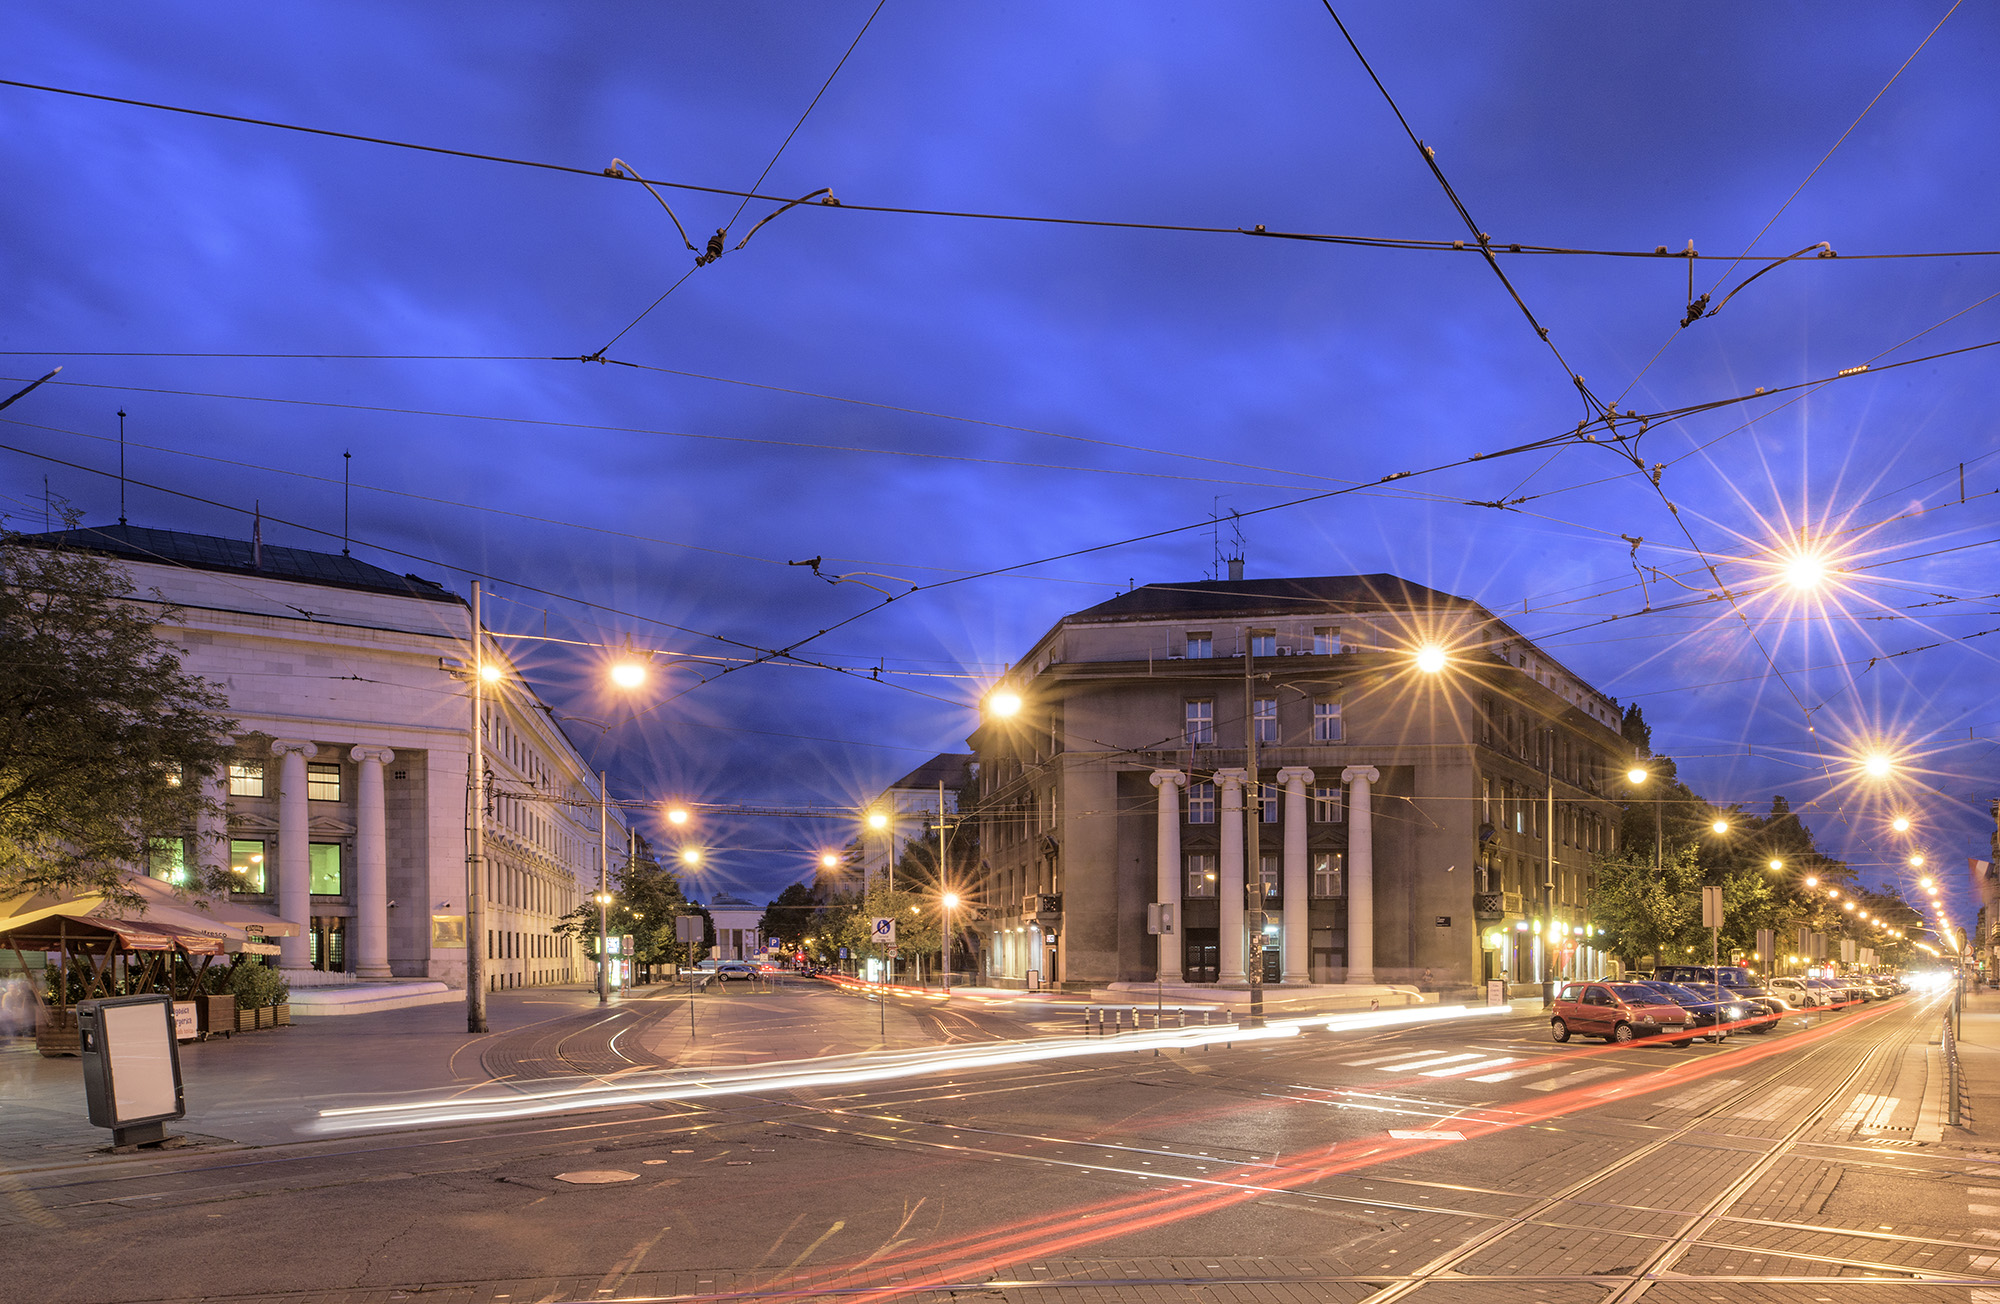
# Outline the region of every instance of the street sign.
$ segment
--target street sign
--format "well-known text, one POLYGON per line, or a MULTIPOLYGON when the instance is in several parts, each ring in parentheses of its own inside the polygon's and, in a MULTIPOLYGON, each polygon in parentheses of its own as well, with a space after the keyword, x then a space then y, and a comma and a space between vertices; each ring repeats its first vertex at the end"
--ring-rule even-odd
POLYGON ((1723 926, 1723 890, 1720 886, 1702 888, 1702 927, 1717 929, 1723 926))
POLYGON ((676 940, 681 943, 698 944, 703 942, 705 934, 704 921, 699 914, 684 914, 676 918, 676 940))
POLYGON ((1150 935, 1174 935, 1176 931, 1175 924, 1175 905, 1171 903, 1152 903, 1147 906, 1147 930, 1150 935))
POLYGON ((871 941, 880 946, 894 947, 897 941, 896 922, 893 917, 873 917, 871 925, 871 941))

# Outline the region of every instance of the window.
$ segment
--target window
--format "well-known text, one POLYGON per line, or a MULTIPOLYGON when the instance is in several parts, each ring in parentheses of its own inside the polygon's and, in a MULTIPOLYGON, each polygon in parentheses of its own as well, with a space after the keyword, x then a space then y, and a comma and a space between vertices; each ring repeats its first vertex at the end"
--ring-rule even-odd
POLYGON ((1185 857, 1186 883, 1185 895, 1189 897, 1212 897, 1216 895, 1217 889, 1216 858, 1212 853, 1188 853, 1185 857))
POLYGON ((1189 783, 1187 790, 1187 818, 1189 824, 1214 824, 1216 819, 1215 787, 1211 781, 1189 783))
POLYGON ((339 801, 341 797, 341 769, 339 763, 308 763, 307 789, 309 801, 339 801))
POLYGON ((309 866, 310 892, 314 895, 340 895, 343 891, 343 881, 340 843, 311 843, 309 850, 309 866))
POLYGON ((151 877, 176 884, 184 883, 187 877, 184 839, 176 838, 155 838, 150 840, 148 873, 151 877))
POLYGON ((1336 655, 1342 651, 1341 630, 1336 626, 1314 627, 1313 634, 1313 650, 1316 655, 1336 655))
POLYGON ((1321 698, 1313 702, 1313 742, 1318 743, 1336 743, 1342 741, 1341 704, 1338 700, 1321 698))
POLYGON ((1310 891, 1314 898, 1336 898, 1344 895, 1342 860, 1340 852, 1312 852, 1310 864, 1310 891))
POLYGON ((260 760, 230 762, 228 769, 229 794, 233 796, 260 797, 265 796, 264 766, 260 760))
POLYGON ((1255 742, 1259 744, 1275 744, 1279 742, 1279 737, 1276 699, 1258 699, 1253 702, 1253 715, 1255 742))
POLYGON ((1278 786, 1274 784, 1261 784, 1259 794, 1261 823, 1277 823, 1279 819, 1280 804, 1278 786))
POLYGON ((269 880, 264 840, 231 840, 229 865, 233 892, 249 894, 263 894, 269 891, 269 880))
POLYGON ((1249 637, 1250 654, 1254 657, 1273 657, 1277 655, 1277 644, 1275 630, 1251 630, 1249 637))
POLYGON ((1186 636, 1186 656, 1190 659, 1204 659, 1213 657, 1212 635, 1208 632, 1190 632, 1186 636))
POLYGON ((1185 722, 1184 745, 1190 747, 1212 746, 1214 742, 1213 727, 1213 701, 1209 699, 1193 699, 1185 702, 1185 722))
POLYGON ((1337 784, 1322 784, 1312 787, 1312 821, 1318 823, 1338 823, 1343 819, 1342 787, 1337 784))
POLYGON ((1279 855, 1265 853, 1260 855, 1259 880, 1262 896, 1267 899, 1279 897, 1282 889, 1281 862, 1279 855))

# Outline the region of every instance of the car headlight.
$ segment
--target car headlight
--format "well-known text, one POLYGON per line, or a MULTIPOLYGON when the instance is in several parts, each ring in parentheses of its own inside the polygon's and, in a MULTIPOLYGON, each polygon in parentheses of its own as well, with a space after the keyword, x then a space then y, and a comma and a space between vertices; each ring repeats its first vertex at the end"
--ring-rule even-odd
POLYGON ((1742 1007, 1732 1006, 1728 1008, 1727 1015, 1731 1020, 1744 1018, 1746 1012, 1742 1007))
POLYGON ((1644 1013, 1639 1016, 1641 1022, 1648 1023, 1657 1023, 1657 1017, 1650 1013, 1644 1013))

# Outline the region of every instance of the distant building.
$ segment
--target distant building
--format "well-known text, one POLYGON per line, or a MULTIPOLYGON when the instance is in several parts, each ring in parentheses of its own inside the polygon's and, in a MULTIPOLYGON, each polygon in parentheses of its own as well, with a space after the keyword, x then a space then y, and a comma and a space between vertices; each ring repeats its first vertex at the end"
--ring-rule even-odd
POLYGON ((706 905, 715 929, 716 947, 713 958, 719 960, 756 960, 763 952, 761 930, 763 908, 724 891, 712 896, 706 905))
POLYGON ((1618 706, 1475 602, 1381 575, 1151 584, 1059 620, 1003 678, 1025 703, 1014 719, 988 719, 976 733, 987 966, 994 981, 1085 987, 1117 981, 1245 984, 1252 965, 1272 984, 1407 983, 1464 988, 1487 979, 1526 984, 1554 974, 1600 976, 1604 965, 1587 912, 1595 856, 1614 849, 1625 758, 1618 706), (1148 934, 1148 905, 1166 903, 1177 917, 1171 937, 1148 934))
MULTIPOLYGON (((170 879, 196 865, 229 871, 236 896, 307 927, 300 937, 283 939, 280 960, 295 985, 422 976, 463 987, 466 973, 466 877, 472 707, 463 671, 472 657, 468 604, 433 581, 394 573, 345 555, 117 524, 29 536, 27 544, 60 545, 112 557, 131 574, 132 601, 160 613, 156 632, 181 650, 184 668, 221 688, 236 724, 234 757, 206 781, 227 804, 227 826, 191 829, 157 853, 152 873, 170 879)), ((598 881, 595 777, 527 682, 512 672, 486 691, 485 754, 489 775, 484 943, 493 988, 575 981, 587 975, 588 961, 550 930, 598 881)), ((488 638, 487 660, 510 664, 488 638)), ((614 826, 609 840, 622 851, 625 829, 614 826)))
POLYGON ((886 876, 913 840, 927 839, 935 843, 940 809, 947 818, 957 815, 959 792, 975 769, 975 757, 969 753, 944 753, 930 759, 890 785, 866 807, 861 843, 860 863, 863 888, 886 876))

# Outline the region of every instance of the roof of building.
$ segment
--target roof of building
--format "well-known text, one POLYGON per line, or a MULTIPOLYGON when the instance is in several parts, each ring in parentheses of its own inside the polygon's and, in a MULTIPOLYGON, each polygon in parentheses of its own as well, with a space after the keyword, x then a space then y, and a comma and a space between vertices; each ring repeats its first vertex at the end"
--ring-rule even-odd
POLYGON ((246 574, 351 589, 396 594, 434 601, 458 603, 461 599, 436 582, 411 575, 401 575, 346 555, 244 540, 119 524, 83 527, 22 536, 21 541, 29 545, 72 548, 135 561, 163 563, 204 570, 246 574))
POLYGON ((950 788, 956 788, 966 782, 966 768, 976 759, 973 753, 952 752, 940 754, 925 762, 889 786, 890 789, 908 789, 935 790, 940 781, 950 788))
POLYGON ((1478 609, 1472 601, 1383 573, 1366 575, 1218 580, 1149 584, 1065 617, 1070 622, 1255 611, 1365 610, 1456 607, 1478 609))
POLYGON ((726 891, 718 891, 709 899, 708 906, 711 910, 718 909, 757 909, 754 903, 737 897, 726 891))

